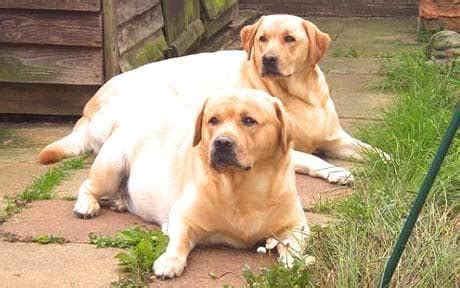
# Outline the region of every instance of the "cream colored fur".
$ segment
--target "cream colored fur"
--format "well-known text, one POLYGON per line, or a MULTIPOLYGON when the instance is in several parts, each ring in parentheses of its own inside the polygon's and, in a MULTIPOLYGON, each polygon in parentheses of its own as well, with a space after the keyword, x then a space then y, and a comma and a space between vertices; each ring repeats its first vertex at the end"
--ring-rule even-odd
POLYGON ((111 196, 120 192, 121 179, 128 174, 126 205, 129 211, 147 220, 160 224, 170 239, 166 252, 154 263, 154 273, 161 278, 179 277, 185 267, 188 253, 198 244, 224 244, 239 248, 250 247, 262 240, 273 238, 280 240, 277 246, 281 262, 288 266, 292 265, 294 257, 302 254, 309 229, 295 187, 295 175, 290 150, 290 124, 281 102, 259 90, 231 90, 222 92, 215 92, 205 102, 206 96, 189 104, 171 98, 149 112, 162 114, 162 118, 146 114, 124 121, 102 146, 91 169, 90 176, 81 187, 74 211, 84 217, 96 216, 100 209, 98 201, 102 196, 111 196), (211 167, 211 151, 218 136, 224 136, 235 140, 236 157, 246 168, 230 166, 217 170, 211 167), (258 122, 251 125, 244 125, 243 120, 246 116, 258 122), (195 113, 187 113, 190 106, 200 101, 195 113), (136 121, 147 121, 148 125, 139 127, 136 121), (210 123, 212 116, 220 120, 216 125, 210 123), (169 114, 162 112, 176 109, 177 113, 169 114))
MULTIPOLYGON (((104 85, 86 105, 82 117, 77 123, 72 133, 60 140, 49 145, 42 150, 39 156, 40 163, 53 163, 65 157, 77 155, 90 151, 96 153, 124 119, 135 118, 144 107, 148 114, 167 100, 166 97, 177 97, 184 101, 191 95, 199 95, 211 90, 241 87, 259 89, 279 98, 284 104, 293 124, 293 137, 296 151, 293 155, 294 166, 298 172, 325 179, 332 183, 346 184, 353 180, 351 173, 342 167, 337 167, 311 154, 315 152, 321 152, 332 158, 347 158, 362 159, 361 152, 373 148, 352 137, 341 128, 324 75, 316 64, 323 56, 329 44, 329 37, 310 22, 294 16, 286 15, 263 16, 256 24, 246 26, 241 33, 243 47, 246 51, 223 51, 186 56, 153 63, 114 77, 104 85), (275 55, 279 58, 279 70, 284 75, 277 77, 262 77, 261 65, 263 55, 269 53, 275 55), (296 41, 291 43, 282 42, 287 34, 293 35, 296 41), (268 38, 264 43, 259 40, 261 36, 268 38), (142 105, 152 105, 147 108, 142 105), (252 54, 248 60, 248 53, 252 54)), ((167 111, 161 108, 161 113, 157 113, 153 121, 160 121, 163 114, 177 113, 174 109, 167 111)), ((193 107, 186 113, 194 113, 193 107)), ((148 125, 142 121, 137 125, 148 125)))

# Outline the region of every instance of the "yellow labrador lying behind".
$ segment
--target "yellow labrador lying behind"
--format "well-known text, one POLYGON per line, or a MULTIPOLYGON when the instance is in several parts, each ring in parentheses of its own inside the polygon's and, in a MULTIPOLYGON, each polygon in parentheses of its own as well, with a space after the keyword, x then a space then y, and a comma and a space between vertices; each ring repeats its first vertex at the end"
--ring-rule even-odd
MULTIPOLYGON (((80 189, 75 211, 91 211, 91 215, 96 215, 99 210, 98 198, 119 192, 120 185, 126 185, 125 202, 129 211, 147 220, 160 223, 170 238, 166 251, 154 264, 154 273, 161 278, 169 278, 180 275, 185 267, 188 254, 198 243, 215 244, 220 243, 239 248, 251 247, 259 241, 276 239, 280 242, 277 247, 282 263, 290 267, 294 255, 302 253, 305 239, 309 230, 296 190, 294 169, 290 154, 291 132, 289 119, 280 101, 262 91, 243 89, 219 92, 217 96, 208 98, 195 114, 185 113, 164 116, 161 121, 149 123, 139 129, 138 124, 133 127, 126 120, 113 134, 101 148, 90 171, 90 175, 80 189)), ((173 106, 180 110, 180 105, 172 97, 161 107, 153 108, 156 113, 173 106)))
MULTIPOLYGON (((263 16, 257 23, 244 27, 241 32, 242 45, 246 51, 224 51, 186 56, 149 64, 129 72, 116 76, 106 83, 85 106, 82 116, 75 126, 73 132, 64 138, 49 145, 42 150, 39 156, 40 163, 53 163, 65 157, 78 155, 90 151, 97 153, 102 145, 117 128, 123 116, 134 117, 147 99, 154 98, 153 105, 163 105, 166 97, 181 97, 182 101, 194 94, 203 94, 207 90, 231 88, 250 88, 263 90, 280 99, 284 105, 292 124, 292 132, 295 148, 298 152, 293 153, 294 164, 297 171, 311 176, 323 178, 332 183, 348 184, 353 178, 348 170, 328 163, 317 157, 307 153, 322 152, 327 156, 335 158, 350 158, 361 159, 362 149, 372 149, 369 145, 353 138, 342 129, 324 76, 317 64, 324 55, 329 45, 330 40, 328 35, 322 32, 312 23, 296 16, 284 15, 263 16), (168 93, 160 93, 165 89, 169 89, 168 93)), ((185 113, 196 113, 190 107, 185 113)), ((161 121, 161 112, 154 121, 161 121)), ((169 113, 176 113, 173 108, 169 113)))

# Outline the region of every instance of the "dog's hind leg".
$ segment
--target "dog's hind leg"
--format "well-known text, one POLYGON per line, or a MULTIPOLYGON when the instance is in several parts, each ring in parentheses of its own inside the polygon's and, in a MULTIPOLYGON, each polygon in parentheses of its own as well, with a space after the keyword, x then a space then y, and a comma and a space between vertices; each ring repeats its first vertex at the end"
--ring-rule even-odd
POLYGON ((344 185, 353 183, 354 178, 350 171, 346 169, 329 163, 314 155, 293 150, 291 153, 295 169, 297 173, 305 174, 310 176, 324 179, 330 183, 344 185))
POLYGON ((113 135, 107 141, 102 147, 97 156, 90 170, 89 178, 84 181, 79 190, 78 198, 74 208, 74 213, 81 218, 91 218, 98 215, 100 211, 99 199, 103 196, 110 196, 119 193, 120 188, 124 179, 126 170, 122 140, 113 135))

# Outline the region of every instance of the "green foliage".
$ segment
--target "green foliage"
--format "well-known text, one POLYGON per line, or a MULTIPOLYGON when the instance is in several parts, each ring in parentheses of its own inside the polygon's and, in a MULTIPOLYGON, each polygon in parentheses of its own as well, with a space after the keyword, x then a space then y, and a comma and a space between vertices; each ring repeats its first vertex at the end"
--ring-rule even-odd
POLYGON ((32 242, 42 244, 50 244, 54 243, 61 244, 68 242, 67 240, 62 237, 60 237, 52 235, 40 235, 42 236, 38 236, 32 239, 32 242))
MULTIPOLYGON (((392 160, 387 162, 374 154, 369 154, 364 164, 354 168, 355 180, 352 195, 342 200, 325 202, 316 205, 315 210, 332 214, 340 221, 328 227, 313 227, 307 252, 316 257, 317 262, 309 272, 309 282, 300 282, 304 274, 295 269, 287 276, 278 265, 259 275, 244 273, 248 286, 273 287, 285 279, 286 287, 293 287, 298 283, 302 283, 306 286, 325 287, 377 287, 386 261, 390 253, 424 177, 435 154, 451 118, 454 106, 460 99, 460 68, 454 64, 441 66, 426 64, 423 49, 413 51, 401 53, 392 59, 387 59, 382 70, 385 76, 380 88, 396 94, 393 103, 383 114, 383 120, 361 128, 357 137, 391 154, 392 160)), ((459 172, 460 162, 460 142, 457 136, 444 162, 393 278, 392 286, 399 287, 456 287, 460 270, 458 266, 458 232, 455 225, 459 210, 460 182, 459 172)))
POLYGON ((113 247, 127 249, 127 251, 118 253, 115 257, 119 260, 119 264, 125 273, 117 282, 111 284, 115 287, 143 287, 151 275, 152 267, 154 262, 165 250, 169 239, 160 230, 150 230, 140 227, 132 227, 119 232, 114 237, 108 236, 99 236, 94 234, 90 234, 90 243, 95 244, 97 248, 113 247))
POLYGON ((50 169, 44 174, 33 181, 31 185, 27 186, 22 192, 17 195, 13 196, 6 195, 4 198, 4 206, 3 217, 7 217, 19 212, 24 208, 26 204, 36 200, 47 200, 55 197, 53 189, 61 183, 71 170, 80 169, 84 166, 86 156, 77 158, 66 160, 54 167, 50 169))
POLYGON ((351 58, 355 58, 359 57, 361 53, 355 48, 337 48, 332 51, 332 56, 335 57, 342 57, 351 58))
MULTIPOLYGON (((324 285, 332 279, 322 276, 333 271, 334 285, 354 287, 377 286, 386 259, 401 229, 407 214, 437 149, 453 112, 454 105, 459 102, 460 67, 428 65, 421 49, 412 52, 402 53, 393 59, 389 59, 382 65, 385 77, 380 89, 396 93, 393 104, 383 115, 383 122, 360 128, 359 137, 391 154, 393 159, 389 162, 382 161, 377 155, 369 155, 364 167, 355 168, 356 180, 353 196, 337 202, 330 202, 318 208, 334 214, 342 220, 341 224, 331 229, 313 233, 312 240, 313 255, 321 259, 318 273, 315 277, 317 285, 324 285)), ((460 163, 460 147, 458 139, 451 148, 431 191, 430 196, 415 228, 394 279, 395 286, 446 287, 453 287, 455 282, 455 257, 453 252, 456 248, 457 239, 454 222, 458 212, 460 181, 458 174, 460 163)))
POLYGON ((311 271, 304 265, 305 259, 301 258, 297 258, 294 263, 293 267, 289 269, 280 264, 274 264, 267 268, 261 268, 260 273, 256 274, 246 265, 243 270, 243 275, 246 281, 248 287, 270 287, 274 288, 283 287, 304 287, 312 285, 311 278, 311 271))

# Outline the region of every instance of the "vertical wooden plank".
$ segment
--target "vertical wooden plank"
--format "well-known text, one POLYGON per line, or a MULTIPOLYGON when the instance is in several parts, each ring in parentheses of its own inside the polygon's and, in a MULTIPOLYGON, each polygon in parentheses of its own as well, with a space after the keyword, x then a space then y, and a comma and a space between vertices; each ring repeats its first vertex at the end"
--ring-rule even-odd
POLYGON ((119 53, 117 45, 117 37, 118 33, 117 29, 116 8, 113 0, 102 0, 103 17, 104 29, 103 33, 104 35, 104 61, 105 81, 107 81, 114 76, 120 72, 118 63, 119 53))

